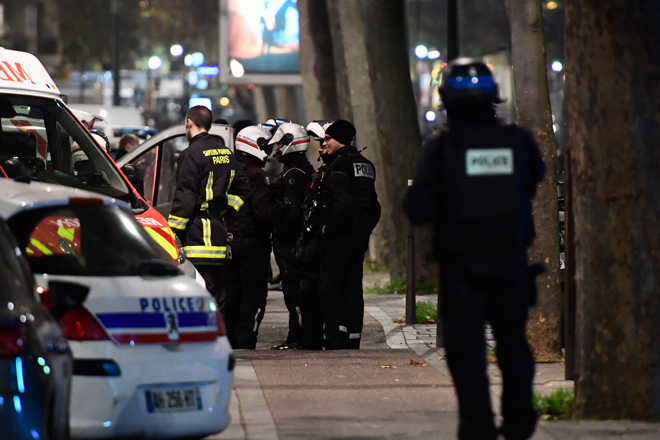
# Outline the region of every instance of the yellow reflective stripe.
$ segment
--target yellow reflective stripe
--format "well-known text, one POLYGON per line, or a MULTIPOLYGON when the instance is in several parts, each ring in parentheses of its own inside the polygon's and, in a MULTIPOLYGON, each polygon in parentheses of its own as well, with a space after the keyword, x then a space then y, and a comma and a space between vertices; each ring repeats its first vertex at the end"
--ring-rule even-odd
POLYGON ((176 260, 178 257, 176 247, 171 244, 167 239, 162 236, 157 232, 151 228, 145 226, 145 229, 149 234, 156 242, 158 244, 170 255, 170 257, 176 260))
POLYGON ((189 220, 189 219, 178 217, 171 214, 170 215, 168 219, 168 226, 175 229, 184 230, 189 220))
POLYGON ((59 227, 57 233, 62 237, 70 241, 74 241, 75 228, 69 228, 59 227))
POLYGON ((34 251, 32 249, 28 248, 26 248, 26 253, 29 254, 34 254, 34 251))
POLYGON ((205 245, 206 246, 210 247, 212 246, 211 237, 211 223, 209 219, 202 219, 203 231, 203 241, 205 245))
POLYGON ((231 195, 232 194, 227 194, 228 204, 230 206, 237 211, 239 211, 242 206, 243 206, 244 202, 239 196, 231 195))
POLYGON ((47 247, 37 240, 33 238, 30 239, 30 244, 37 248, 40 251, 45 255, 53 255, 53 252, 47 248, 47 247))
POLYGON ((211 258, 222 259, 226 258, 226 247, 222 246, 184 246, 184 250, 186 257, 191 258, 211 258))
POLYGON ((208 209, 208 202, 210 202, 213 198, 214 197, 213 192, 213 175, 214 177, 213 171, 210 171, 209 174, 205 190, 206 198, 205 202, 202 203, 201 207, 202 211, 208 209))

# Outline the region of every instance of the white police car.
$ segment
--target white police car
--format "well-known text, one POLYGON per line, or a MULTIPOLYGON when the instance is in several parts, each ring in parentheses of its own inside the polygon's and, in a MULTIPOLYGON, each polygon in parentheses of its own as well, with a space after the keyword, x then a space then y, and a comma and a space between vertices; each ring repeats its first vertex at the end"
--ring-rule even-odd
POLYGON ((91 192, 36 182, 25 183, 0 178, 0 215, 6 218, 35 275, 39 289, 46 297, 50 281, 72 281, 90 288, 85 304, 70 309, 59 321, 70 344, 74 359, 74 373, 71 396, 70 425, 72 438, 107 438, 116 437, 167 438, 209 435, 223 430, 229 423, 228 411, 234 363, 222 320, 212 296, 191 278, 182 273, 163 248, 157 244, 135 218, 127 204, 91 192))

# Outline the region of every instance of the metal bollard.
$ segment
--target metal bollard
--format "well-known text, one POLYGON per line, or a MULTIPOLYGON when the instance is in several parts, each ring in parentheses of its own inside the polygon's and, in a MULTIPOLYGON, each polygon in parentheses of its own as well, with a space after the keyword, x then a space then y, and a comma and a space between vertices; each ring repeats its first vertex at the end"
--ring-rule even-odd
MULTIPOLYGON (((415 254, 414 231, 412 223, 408 220, 407 247, 406 282, 406 325, 412 325, 416 324, 416 301, 415 278, 415 254)), ((409 188, 413 184, 413 180, 409 178, 408 183, 409 188)))

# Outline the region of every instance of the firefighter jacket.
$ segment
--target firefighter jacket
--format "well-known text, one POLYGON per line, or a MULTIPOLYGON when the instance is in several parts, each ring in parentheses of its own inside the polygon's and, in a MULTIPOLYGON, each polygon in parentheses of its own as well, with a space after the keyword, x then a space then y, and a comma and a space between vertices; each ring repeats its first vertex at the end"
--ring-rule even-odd
POLYGON ((284 246, 288 244, 296 242, 299 238, 303 227, 303 214, 301 206, 306 196, 314 176, 315 170, 308 160, 305 152, 295 152, 282 156, 283 169, 276 177, 273 183, 273 187, 283 201, 284 200, 292 207, 288 214, 279 220, 273 232, 273 243, 278 246, 284 246))
POLYGON ((537 146, 531 134, 520 127, 500 125, 492 112, 491 116, 477 119, 473 116, 452 123, 449 130, 431 138, 425 143, 411 187, 403 207, 413 223, 418 224, 433 222, 435 231, 435 253, 438 258, 461 254, 520 252, 530 245, 534 236, 531 201, 535 194, 537 185, 544 176, 545 166, 537 146))
POLYGON ((223 264, 227 254, 227 231, 222 221, 223 213, 229 209, 238 211, 250 194, 249 186, 243 173, 237 173, 234 154, 224 145, 222 139, 203 132, 194 137, 187 148, 180 155, 177 162, 176 181, 176 188, 168 223, 183 242, 185 255, 194 264, 223 264), (227 192, 231 185, 233 194, 227 192))
POLYGON ((277 219, 288 213, 288 208, 277 196, 270 184, 266 172, 249 156, 243 156, 239 151, 236 156, 238 168, 244 173, 248 180, 251 193, 249 198, 245 199, 245 204, 239 211, 227 210, 225 217, 228 231, 235 236, 250 237, 256 237, 260 243, 270 246, 270 234, 277 219))
POLYGON ((372 163, 361 155, 354 146, 345 146, 334 153, 330 159, 331 164, 323 180, 322 186, 328 192, 330 199, 328 208, 323 222, 325 229, 324 238, 347 238, 357 243, 366 241, 380 219, 381 209, 375 189, 376 170, 372 163))

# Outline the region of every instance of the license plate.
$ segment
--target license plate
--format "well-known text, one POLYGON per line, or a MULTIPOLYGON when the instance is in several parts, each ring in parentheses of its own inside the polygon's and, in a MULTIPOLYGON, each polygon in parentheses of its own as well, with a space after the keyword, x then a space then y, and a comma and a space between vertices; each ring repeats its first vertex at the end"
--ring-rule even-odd
POLYGON ((202 409, 202 399, 200 391, 196 386, 191 388, 171 388, 159 390, 146 390, 145 394, 147 405, 147 409, 149 413, 160 412, 169 412, 196 411, 202 409))

